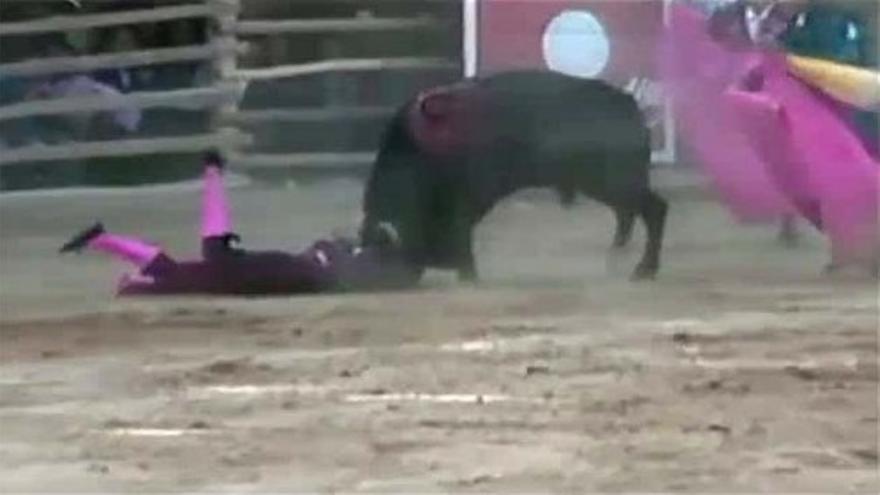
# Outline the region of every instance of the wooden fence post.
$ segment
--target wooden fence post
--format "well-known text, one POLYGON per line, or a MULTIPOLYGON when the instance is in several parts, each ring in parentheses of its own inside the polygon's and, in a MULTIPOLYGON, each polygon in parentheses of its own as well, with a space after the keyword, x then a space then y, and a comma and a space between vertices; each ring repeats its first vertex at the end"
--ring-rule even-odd
MULTIPOLYGON (((223 102, 214 109, 211 121, 211 126, 214 131, 223 131, 230 132, 234 130, 226 128, 231 120, 227 117, 237 112, 239 102, 243 95, 245 87, 244 83, 239 80, 237 73, 238 66, 237 61, 238 54, 234 52, 219 52, 213 61, 214 84, 233 84, 238 87, 239 93, 236 98, 223 102)), ((237 44, 236 26, 241 9, 240 0, 210 0, 215 6, 215 33, 216 38, 233 46, 237 44)), ((232 143, 224 147, 223 152, 233 153, 237 152, 232 143)))
MULTIPOLYGON (((152 66, 184 62, 197 62, 210 71, 212 86, 149 92, 139 92, 111 97, 106 95, 66 96, 51 100, 13 102, 0 107, 0 121, 33 117, 117 111, 121 108, 177 108, 210 113, 209 131, 198 135, 80 142, 6 149, 0 151, 0 167, 51 161, 68 161, 166 153, 193 153, 209 148, 218 148, 230 155, 230 161, 246 167, 267 168, 272 167, 318 169, 368 165, 373 152, 333 150, 314 152, 243 154, 253 141, 251 135, 240 132, 239 128, 267 122, 325 125, 335 122, 345 127, 335 131, 337 148, 352 148, 352 140, 360 138, 359 130, 347 125, 346 120, 386 118, 395 108, 363 105, 358 82, 363 76, 392 71, 450 70, 458 65, 445 57, 365 57, 344 58, 341 42, 352 33, 377 33, 441 28, 449 22, 429 16, 377 18, 359 13, 355 17, 296 18, 299 7, 289 0, 292 19, 272 19, 240 20, 244 0, 201 0, 194 4, 163 6, 97 14, 82 14, 0 23, 0 38, 28 36, 67 30, 84 31, 97 28, 198 18, 212 24, 210 41, 203 44, 148 49, 144 47, 121 52, 34 59, 0 64, 0 77, 19 77, 40 75, 86 73, 101 69, 152 66), (289 81, 296 78, 320 78, 323 83, 323 106, 297 109, 270 109, 240 112, 240 102, 249 83, 282 79, 289 81), (300 46, 286 39, 285 35, 318 35, 322 42, 318 60, 284 64, 284 59, 258 68, 239 68, 239 58, 250 46, 237 37, 266 37, 276 40, 279 47, 300 46)), ((68 171, 76 171, 76 164, 71 164, 68 171)))

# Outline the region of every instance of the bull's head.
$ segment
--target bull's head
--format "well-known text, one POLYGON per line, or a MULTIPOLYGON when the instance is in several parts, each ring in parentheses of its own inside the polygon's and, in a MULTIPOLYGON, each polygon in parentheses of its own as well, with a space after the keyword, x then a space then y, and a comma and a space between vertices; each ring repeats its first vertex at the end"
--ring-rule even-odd
POLYGON ((361 238, 365 244, 374 244, 384 236, 379 227, 383 222, 394 228, 403 251, 412 262, 422 264, 430 258, 444 257, 449 208, 443 204, 444 190, 437 185, 449 182, 449 177, 457 175, 462 162, 461 157, 477 144, 484 134, 480 128, 481 95, 470 80, 426 90, 410 100, 396 113, 386 128, 365 192, 361 238))
POLYGON ((393 117, 388 125, 382 138, 380 148, 367 183, 363 203, 363 218, 360 230, 360 236, 362 244, 373 246, 387 242, 390 237, 410 259, 417 260, 423 245, 422 226, 424 222, 424 197, 421 193, 424 176, 420 177, 423 157, 407 126, 409 110, 412 102, 393 117))

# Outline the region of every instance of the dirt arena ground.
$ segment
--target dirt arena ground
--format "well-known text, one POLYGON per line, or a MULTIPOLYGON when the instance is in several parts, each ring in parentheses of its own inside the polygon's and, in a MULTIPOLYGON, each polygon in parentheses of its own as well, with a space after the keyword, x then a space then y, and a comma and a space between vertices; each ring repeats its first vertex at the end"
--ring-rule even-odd
MULTIPOLYGON (((136 190, 3 195, 0 248, 0 489, 5 492, 332 491, 436 492, 633 491, 878 493, 878 309, 876 281, 854 277, 830 280, 819 274, 826 259, 823 240, 809 232, 794 250, 777 245, 774 227, 736 225, 716 204, 694 197, 672 197, 663 271, 655 283, 632 284, 625 280, 640 250, 641 236, 627 253, 609 258, 612 214, 590 203, 565 212, 543 194, 523 194, 505 203, 478 232, 478 256, 485 281, 478 287, 461 287, 447 274, 431 274, 421 290, 396 294, 254 299, 113 300, 112 289, 122 267, 95 255, 59 258, 53 253, 69 234, 98 217, 115 230, 146 234, 180 254, 196 252, 197 184, 136 190)), ((236 219, 249 246, 298 246, 356 220, 358 183, 335 181, 307 187, 267 187, 243 184, 233 188, 236 219)))

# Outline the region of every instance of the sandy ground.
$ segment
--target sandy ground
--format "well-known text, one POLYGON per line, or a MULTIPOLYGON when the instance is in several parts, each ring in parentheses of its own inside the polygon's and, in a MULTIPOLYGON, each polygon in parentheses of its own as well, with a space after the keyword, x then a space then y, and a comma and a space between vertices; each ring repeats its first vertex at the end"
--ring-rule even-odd
MULTIPOLYGON (((809 233, 794 250, 778 246, 773 227, 736 225, 716 204, 693 198, 673 198, 663 269, 657 282, 634 284, 626 280, 642 244, 622 255, 608 257, 613 216, 591 203, 564 212, 543 195, 522 195, 505 203, 478 232, 478 257, 485 281, 478 287, 460 287, 449 275, 432 273, 421 290, 393 294, 254 299, 113 300, 112 287, 123 267, 95 255, 58 258, 53 251, 72 232, 97 217, 116 230, 148 234, 179 254, 194 253, 197 188, 178 186, 158 189, 3 196, 0 253, 0 489, 7 492, 328 491, 458 492, 571 491, 878 492, 878 310, 876 281, 854 278, 829 280, 819 274, 825 259, 823 239, 809 233)), ((249 246, 298 246, 356 220, 358 183, 339 181, 306 187, 235 187, 236 220, 249 246)))

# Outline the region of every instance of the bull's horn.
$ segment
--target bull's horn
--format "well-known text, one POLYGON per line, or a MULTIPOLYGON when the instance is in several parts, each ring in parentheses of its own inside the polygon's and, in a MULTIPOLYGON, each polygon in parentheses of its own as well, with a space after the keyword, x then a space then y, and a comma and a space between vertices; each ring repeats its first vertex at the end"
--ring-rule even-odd
POLYGON ((387 241, 390 246, 396 248, 400 247, 400 238, 399 234, 397 230, 391 223, 387 222, 379 222, 377 226, 377 230, 383 233, 387 241))
POLYGON ((449 113, 453 96, 445 89, 443 90, 435 90, 424 93, 420 99, 419 107, 421 111, 426 117, 434 119, 441 118, 445 116, 449 113))
POLYGON ((789 72, 805 82, 819 89, 838 100, 857 107, 868 110, 877 110, 880 106, 880 72, 818 59, 793 55, 788 55, 789 72))

